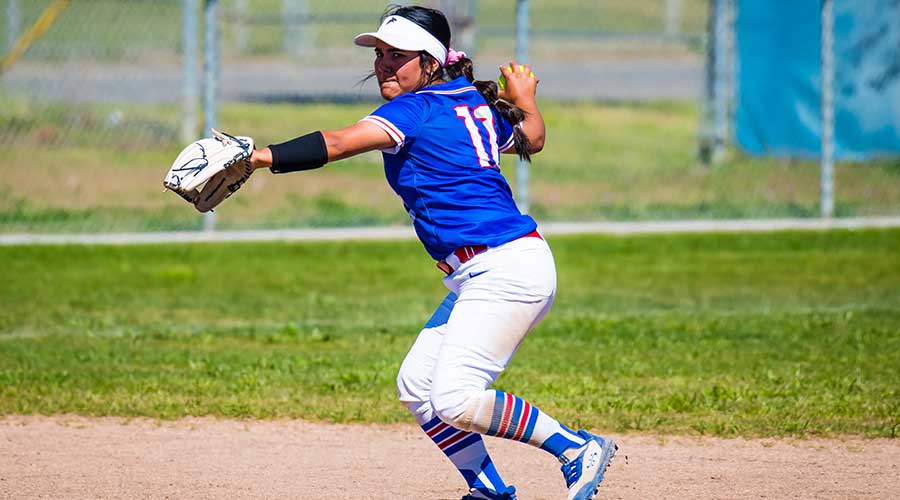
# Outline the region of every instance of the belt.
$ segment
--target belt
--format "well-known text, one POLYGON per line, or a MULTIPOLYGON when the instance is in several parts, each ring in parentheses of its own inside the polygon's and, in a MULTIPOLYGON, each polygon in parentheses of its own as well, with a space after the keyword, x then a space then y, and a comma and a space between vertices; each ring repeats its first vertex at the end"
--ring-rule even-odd
MULTIPOLYGON (((487 250, 489 246, 482 244, 476 245, 463 246, 456 249, 452 254, 459 263, 460 265, 468 261, 477 255, 487 250)), ((454 269, 445 259, 438 262, 435 266, 447 275, 454 273, 454 269)), ((538 231, 535 230, 527 234, 521 238, 532 237, 543 239, 538 231)))

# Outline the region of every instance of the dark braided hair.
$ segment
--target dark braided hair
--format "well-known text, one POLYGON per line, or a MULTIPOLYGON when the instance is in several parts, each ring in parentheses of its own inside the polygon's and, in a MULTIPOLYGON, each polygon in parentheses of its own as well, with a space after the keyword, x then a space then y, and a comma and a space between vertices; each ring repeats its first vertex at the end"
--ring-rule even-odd
MULTIPOLYGON (((423 76, 422 87, 443 80, 450 80, 463 76, 475 87, 492 109, 514 126, 514 142, 518 157, 526 161, 530 161, 531 145, 527 136, 519 125, 526 118, 526 113, 514 104, 498 97, 498 84, 493 81, 475 80, 473 63, 471 59, 464 57, 454 64, 432 71, 434 57, 424 51, 420 51, 420 64, 423 76)), ((443 13, 435 9, 418 6, 409 6, 389 5, 382 17, 382 22, 388 17, 394 15, 410 20, 424 29, 434 36, 449 50, 451 35, 449 24, 443 13)))

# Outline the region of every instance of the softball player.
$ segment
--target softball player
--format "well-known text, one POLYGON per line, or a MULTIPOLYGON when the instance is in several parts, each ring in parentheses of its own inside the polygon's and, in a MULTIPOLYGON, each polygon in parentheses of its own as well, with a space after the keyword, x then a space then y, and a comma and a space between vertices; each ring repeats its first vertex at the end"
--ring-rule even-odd
POLYGON ((445 274, 444 283, 450 291, 420 333, 401 366, 397 380, 400 399, 425 432, 460 471, 470 490, 462 499, 515 499, 515 488, 504 483, 485 448, 482 434, 515 440, 541 448, 560 460, 570 500, 592 499, 617 446, 613 441, 583 431, 574 432, 520 397, 489 388, 506 367, 523 338, 548 313, 557 287, 554 259, 534 220, 517 209, 508 184, 500 172, 500 153, 514 153, 526 159, 544 147, 544 123, 535 101, 536 81, 527 65, 500 68, 507 82, 505 91, 499 95, 495 82, 474 81, 471 59, 449 48, 451 35, 446 18, 437 10, 414 6, 388 8, 377 31, 356 36, 355 44, 375 49, 374 74, 386 103, 355 124, 340 130, 320 131, 252 152, 252 168, 268 167, 276 173, 306 170, 367 151, 382 150, 387 181, 401 198, 424 247, 445 274))

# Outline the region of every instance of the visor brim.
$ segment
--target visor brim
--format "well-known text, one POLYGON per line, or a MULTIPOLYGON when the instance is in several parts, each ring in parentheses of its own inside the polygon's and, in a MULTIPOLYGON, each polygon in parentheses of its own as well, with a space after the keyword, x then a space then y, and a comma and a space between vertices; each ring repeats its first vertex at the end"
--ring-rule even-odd
POLYGON ((372 32, 370 33, 364 33, 360 34, 355 37, 354 42, 357 46, 366 47, 375 47, 379 39, 377 36, 377 33, 372 32))
POLYGON ((392 47, 402 50, 417 51, 427 50, 421 44, 404 38, 399 36, 392 36, 388 33, 381 33, 374 32, 370 33, 364 33, 356 36, 354 40, 356 45, 364 47, 376 47, 379 40, 392 47))
POLYGON ((364 47, 376 47, 379 41, 399 50, 410 51, 423 51, 431 55, 443 65, 446 59, 448 49, 432 34, 420 26, 407 19, 397 16, 391 16, 385 20, 377 31, 359 34, 353 39, 356 45, 364 47))

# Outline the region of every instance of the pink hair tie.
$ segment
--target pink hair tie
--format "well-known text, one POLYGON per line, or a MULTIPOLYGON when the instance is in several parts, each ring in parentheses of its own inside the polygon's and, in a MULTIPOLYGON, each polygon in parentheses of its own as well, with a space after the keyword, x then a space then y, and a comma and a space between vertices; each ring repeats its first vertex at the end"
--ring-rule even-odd
POLYGON ((447 60, 446 61, 446 65, 448 66, 456 64, 460 60, 467 57, 466 53, 462 51, 457 51, 451 48, 450 48, 448 52, 447 60))

